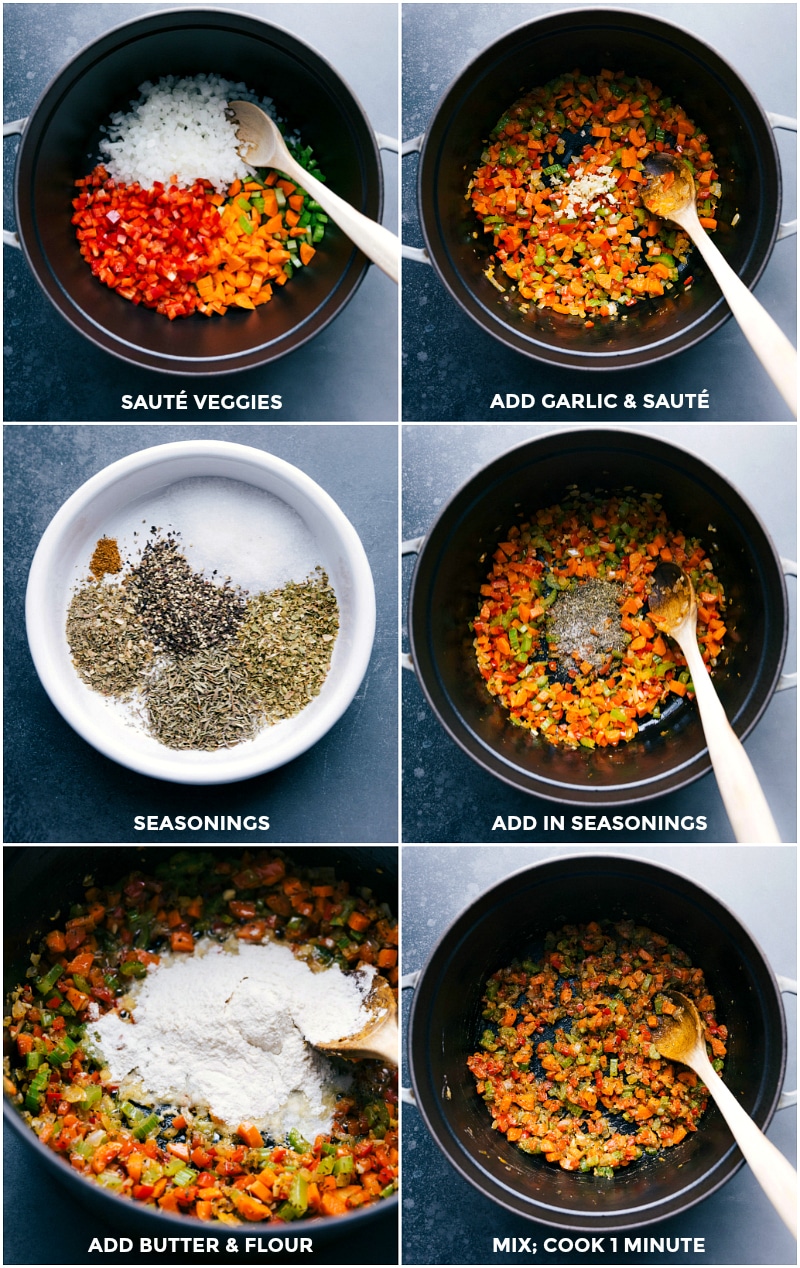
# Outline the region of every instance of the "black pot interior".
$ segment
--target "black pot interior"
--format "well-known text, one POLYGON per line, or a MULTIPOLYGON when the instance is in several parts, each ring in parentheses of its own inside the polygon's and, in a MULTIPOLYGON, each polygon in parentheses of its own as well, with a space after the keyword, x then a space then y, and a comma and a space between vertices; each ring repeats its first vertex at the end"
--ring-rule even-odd
MULTIPOLYGON (((67 906, 82 899, 88 875, 99 885, 111 885, 135 869, 145 872, 176 851, 178 847, 79 847, 6 847, 5 856, 4 998, 24 978, 30 955, 67 906)), ((34 1151, 56 1181, 69 1187, 73 1195, 115 1226, 185 1236, 207 1226, 189 1217, 180 1217, 116 1196, 97 1185, 88 1182, 36 1138, 8 1100, 4 1099, 5 1120, 34 1151)), ((286 851, 286 857, 301 867, 334 867, 338 876, 348 879, 352 887, 367 886, 396 912, 398 908, 398 861, 396 848, 385 846, 298 846, 286 851)), ((337 1219, 315 1220, 312 1230, 315 1244, 340 1236, 369 1220, 382 1217, 384 1203, 337 1219)), ((270 1225, 270 1236, 310 1231, 310 1225, 270 1225)), ((226 1226, 226 1234, 243 1237, 253 1231, 251 1226, 226 1226)), ((222 857, 226 847, 191 846, 193 853, 201 851, 222 857)), ((227 847, 234 858, 242 855, 245 847, 227 847)))
POLYGON ((729 719, 740 737, 748 733, 765 709, 781 670, 787 636, 785 583, 775 551, 756 515, 723 477, 691 455, 661 441, 632 433, 590 430, 555 434, 510 450, 477 474, 449 503, 425 541, 412 584, 409 627, 414 667, 439 721, 462 748, 483 767, 519 789, 569 804, 595 806, 618 805, 658 796, 683 786, 711 768, 695 704, 682 701, 655 725, 651 722, 630 742, 614 748, 566 750, 509 723, 508 714, 487 691, 477 669, 469 624, 478 610, 479 590, 490 568, 486 560, 512 524, 559 500, 571 483, 584 490, 632 488, 643 493, 661 493, 672 527, 701 537, 727 592, 726 643, 714 680, 729 719))
POLYGON ((496 1130, 465 1063, 483 1031, 480 998, 489 975, 536 946, 546 933, 566 924, 627 917, 669 937, 701 967, 716 1001, 718 1018, 731 1032, 723 1079, 762 1129, 771 1118, 780 1092, 785 1061, 785 1022, 777 986, 762 953, 732 913, 715 898, 682 877, 643 861, 586 856, 552 861, 504 879, 462 914, 440 941, 415 990, 410 1025, 409 1051, 416 1099, 430 1132, 452 1165, 469 1181, 509 1211, 559 1227, 586 1230, 626 1228, 660 1220, 701 1200, 731 1176, 742 1159, 718 1110, 711 1104, 698 1129, 678 1145, 618 1170, 612 1180, 600 1180, 587 1173, 569 1173, 537 1156, 525 1155, 496 1130))
POLYGON ((465 200, 467 178, 479 164, 482 147, 495 123, 518 96, 575 67, 588 75, 606 68, 649 79, 680 104, 709 137, 723 190, 714 242, 748 286, 759 278, 775 242, 782 188, 775 143, 762 110, 736 72, 711 49, 685 31, 650 16, 618 10, 581 9, 553 14, 511 31, 479 55, 456 80, 439 105, 426 138, 419 174, 419 211, 429 252, 446 286, 468 314, 489 333, 523 353, 565 367, 619 370, 653 362, 694 344, 726 320, 728 313, 717 286, 695 253, 692 287, 673 298, 667 296, 632 305, 625 321, 599 318, 588 331, 581 319, 531 307, 525 315, 483 275, 491 245, 465 200))
POLYGON ((150 368, 178 373, 219 374, 262 364, 296 348, 324 327, 355 292, 368 263, 331 223, 313 268, 303 269, 269 303, 253 311, 229 311, 223 318, 198 315, 173 321, 121 299, 94 277, 79 253, 71 220, 75 179, 89 174, 98 158, 99 129, 112 111, 128 109, 142 82, 166 75, 218 74, 274 100, 277 112, 312 148, 330 187, 373 219, 381 219, 382 177, 375 138, 357 100, 332 67, 298 38, 254 18, 232 12, 187 9, 156 14, 115 29, 84 50, 54 80, 33 112, 20 148, 17 173, 17 221, 26 254, 42 287, 64 316, 84 334, 112 353, 150 368))

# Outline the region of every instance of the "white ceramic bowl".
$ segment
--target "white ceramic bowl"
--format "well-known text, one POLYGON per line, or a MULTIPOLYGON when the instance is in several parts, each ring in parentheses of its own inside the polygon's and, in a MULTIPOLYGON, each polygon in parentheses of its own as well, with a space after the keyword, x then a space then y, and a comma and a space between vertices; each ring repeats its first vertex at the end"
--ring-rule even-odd
POLYGON ((37 673, 53 704, 72 727, 100 752, 125 766, 158 779, 187 784, 221 784, 245 779, 278 768, 307 750, 337 722, 352 701, 367 669, 375 632, 375 594, 370 567, 360 539, 341 509, 319 485, 292 465, 262 450, 227 442, 196 440, 166 444, 136 452, 108 466, 81 486, 57 512, 41 539, 32 563, 26 595, 27 636, 37 673), (228 749, 210 752, 171 750, 131 724, 116 704, 84 685, 72 664, 65 631, 66 615, 76 576, 84 575, 95 544, 125 507, 139 508, 173 484, 193 477, 220 477, 252 485, 280 499, 301 517, 315 542, 319 561, 326 571, 338 600, 340 625, 329 673, 318 696, 296 716, 266 728, 254 739, 228 749))

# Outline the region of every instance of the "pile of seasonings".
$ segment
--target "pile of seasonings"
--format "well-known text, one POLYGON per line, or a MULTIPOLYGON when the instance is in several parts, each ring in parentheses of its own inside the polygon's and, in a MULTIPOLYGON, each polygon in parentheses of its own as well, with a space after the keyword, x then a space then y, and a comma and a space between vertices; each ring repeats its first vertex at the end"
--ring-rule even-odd
POLYGON ((623 652, 627 643, 620 616, 621 586, 617 583, 597 578, 591 578, 580 584, 574 581, 555 599, 546 623, 546 634, 549 652, 557 662, 562 675, 574 675, 576 663, 588 664, 590 673, 602 673, 608 666, 614 652, 623 652))
POLYGON ((116 574, 122 570, 122 561, 116 539, 104 537, 98 540, 90 561, 89 570, 92 576, 100 580, 107 574, 116 574))
POLYGON ((309 578, 251 595, 226 576, 208 578, 188 562, 177 532, 165 532, 154 524, 137 561, 122 561, 115 539, 103 538, 97 543, 88 568, 93 579, 72 594, 65 629, 74 665, 81 679, 98 692, 133 704, 136 716, 154 738, 169 748, 213 751, 253 739, 263 727, 298 714, 319 693, 328 671, 338 627, 338 604, 325 572, 318 566, 309 578))
MULTIPOLYGON (((159 649, 183 656, 211 647, 235 633, 243 617, 246 598, 230 586, 230 578, 221 586, 207 580, 193 569, 182 553, 175 538, 168 535, 146 542, 140 563, 133 571, 131 583, 137 607, 145 626, 159 649)), ((158 533, 154 526, 150 532, 158 533)))
POLYGON ((66 624, 66 633, 74 667, 83 681, 98 693, 123 699, 127 698, 143 680, 152 662, 154 652, 132 594, 126 586, 93 581, 73 594, 69 605, 66 624))

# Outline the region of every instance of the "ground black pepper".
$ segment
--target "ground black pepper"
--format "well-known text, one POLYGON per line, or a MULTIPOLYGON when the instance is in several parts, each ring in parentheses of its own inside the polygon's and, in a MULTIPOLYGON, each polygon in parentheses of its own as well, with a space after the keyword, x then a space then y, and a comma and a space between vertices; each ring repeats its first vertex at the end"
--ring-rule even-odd
POLYGON ((226 584, 214 584, 192 569, 172 535, 146 542, 140 562, 133 572, 130 585, 142 623, 158 649, 184 656, 213 646, 230 637, 240 624, 244 614, 246 599, 244 593, 226 584))

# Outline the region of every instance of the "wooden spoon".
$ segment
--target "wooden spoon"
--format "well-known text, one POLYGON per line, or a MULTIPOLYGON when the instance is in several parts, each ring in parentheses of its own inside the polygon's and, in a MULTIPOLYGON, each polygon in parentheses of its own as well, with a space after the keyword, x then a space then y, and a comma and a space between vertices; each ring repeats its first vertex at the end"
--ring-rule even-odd
POLYGON ((292 157, 275 122, 253 103, 244 101, 228 102, 228 109, 233 114, 242 158, 251 166, 277 169, 296 182, 316 201, 358 248, 395 282, 399 281, 399 240, 391 232, 358 211, 306 170, 292 157))
POLYGON ((652 214, 679 225, 688 235, 701 254, 718 284, 735 318, 751 346, 793 414, 797 418, 797 353, 789 340, 728 263, 699 222, 696 206, 694 181, 691 170, 683 161, 667 154, 654 154, 645 161, 646 183, 640 188, 643 204, 652 214))
POLYGON ((678 1006, 676 1014, 662 1014, 652 1041, 663 1058, 685 1064, 698 1075, 715 1101, 755 1177, 788 1229, 797 1238, 797 1173, 789 1162, 761 1131, 742 1107, 714 1069, 707 1054, 702 1021, 692 1001, 679 991, 665 992, 678 1006))
POLYGON ((393 1065, 399 1065, 399 1041, 396 1000, 388 981, 380 975, 375 976, 366 1004, 371 1014, 370 1019, 360 1031, 335 1041, 314 1044, 317 1050, 340 1056, 379 1059, 393 1065))
POLYGON ((721 795, 737 841, 753 843, 780 843, 780 837, 757 776, 741 743, 730 725, 701 655, 696 638, 697 612, 696 598, 690 578, 675 563, 660 563, 650 576, 649 615, 659 630, 671 636, 680 646, 689 668, 710 757, 721 795))

